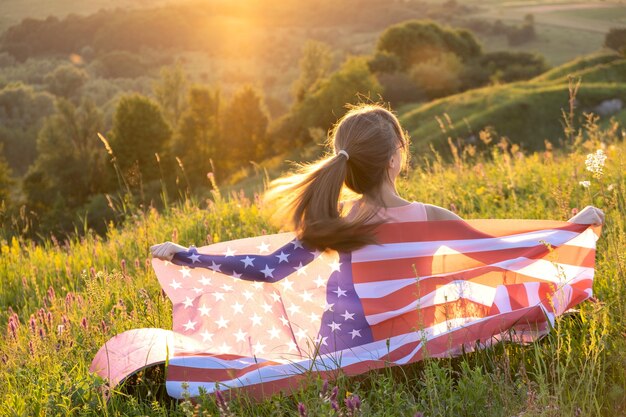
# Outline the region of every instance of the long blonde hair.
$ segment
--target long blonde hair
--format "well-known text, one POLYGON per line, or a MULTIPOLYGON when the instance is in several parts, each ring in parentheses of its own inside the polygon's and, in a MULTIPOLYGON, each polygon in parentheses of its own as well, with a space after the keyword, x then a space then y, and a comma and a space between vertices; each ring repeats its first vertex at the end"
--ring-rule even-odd
POLYGON ((388 173, 389 161, 399 147, 405 160, 408 154, 408 136, 401 127, 397 118, 392 112, 377 104, 363 104, 354 106, 335 124, 328 137, 328 147, 335 152, 313 163, 301 165, 296 173, 278 179, 272 182, 265 199, 279 202, 279 217, 290 219, 299 239, 309 246, 318 249, 330 248, 341 251, 349 251, 375 242, 374 229, 379 223, 371 221, 378 211, 361 208, 353 218, 342 217, 340 201, 344 185, 354 193, 360 194, 377 203, 380 207, 384 205, 380 197, 380 190, 385 180, 389 180, 388 173))

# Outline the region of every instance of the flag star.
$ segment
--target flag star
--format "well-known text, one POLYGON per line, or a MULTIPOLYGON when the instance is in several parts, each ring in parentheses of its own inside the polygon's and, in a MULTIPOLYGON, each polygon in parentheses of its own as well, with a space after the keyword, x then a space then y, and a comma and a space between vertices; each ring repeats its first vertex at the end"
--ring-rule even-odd
POLYGON ((289 324, 289 320, 287 319, 283 316, 282 315, 279 319, 283 325, 284 326, 288 326, 289 324))
POLYGON ((272 328, 266 331, 270 334, 270 339, 274 339, 279 337, 280 332, 279 328, 278 330, 275 326, 272 326, 272 328))
POLYGON ((190 259, 192 262, 192 264, 198 262, 200 262, 199 258, 201 256, 196 253, 191 255, 187 258, 190 259))
POLYGON ((209 268, 215 272, 221 272, 220 267, 221 269, 221 264, 218 264, 211 260, 212 264, 209 268))
POLYGON ((252 285, 254 288, 258 290, 262 290, 264 287, 264 286, 263 282, 259 281, 255 281, 252 285))
POLYGON ((233 287, 232 286, 227 284, 223 284, 221 287, 221 289, 222 289, 226 292, 228 292, 233 291, 233 287))
POLYGON ((264 274, 265 278, 269 278, 267 277, 273 278, 273 274, 271 273, 275 270, 273 268, 269 268, 269 267, 270 266, 266 265, 265 269, 259 271, 262 272, 264 274))
POLYGON ((190 271, 190 269, 185 266, 184 266, 178 271, 182 274, 183 278, 187 278, 191 276, 190 271))
POLYGON ((202 292, 203 290, 200 288, 195 287, 191 289, 193 290, 192 291, 196 294, 198 294, 202 292))
POLYGON ((229 352, 233 349, 231 347, 224 342, 218 348, 219 353, 224 354, 231 353, 229 352))
POLYGON ((206 329, 205 331, 200 334, 200 335, 203 339, 203 342, 212 341, 213 334, 208 332, 206 329))
POLYGON ((295 239, 291 242, 290 243, 294 245, 294 250, 298 248, 300 248, 304 249, 302 244, 300 240, 296 239, 295 239))
POLYGON ((257 246, 258 250, 259 248, 259 253, 269 252, 269 244, 262 242, 261 245, 257 246))
POLYGON ((288 256, 289 258, 290 254, 285 254, 282 250, 279 255, 275 255, 278 259, 279 257, 279 263, 286 262, 288 262, 288 256))
POLYGON ((204 286, 206 286, 211 284, 211 279, 206 277, 203 275, 202 275, 200 280, 198 281, 204 286))
POLYGON ((172 280, 172 281, 169 285, 174 289, 176 290, 177 289, 181 288, 181 284, 176 281, 177 280, 172 280))
POLYGON ((309 253, 314 256, 314 259, 321 255, 324 252, 318 251, 320 250, 316 250, 309 253))
POLYGON ((312 294, 305 290, 300 296, 303 301, 306 301, 311 302, 312 300, 312 294))
POLYGON ((234 333, 234 335, 236 339, 237 342, 241 342, 245 341, 245 337, 247 334, 247 333, 242 331, 242 329, 239 329, 237 333, 234 333))
POLYGON ((294 304, 292 304, 287 310, 289 311, 291 316, 295 315, 295 314, 300 312, 300 308, 298 305, 294 304))
POLYGON ((220 316, 220 319, 214 322, 217 324, 218 328, 227 328, 227 324, 228 324, 230 320, 224 319, 223 316, 220 316))
POLYGON ((331 329, 332 332, 335 332, 337 330, 341 330, 341 324, 336 323, 333 321, 329 324, 327 324, 331 329))
POLYGON ((225 253, 224 252, 225 257, 230 257, 235 255, 236 250, 233 250, 229 247, 227 247, 227 249, 225 253))
POLYGON ((233 271, 232 276, 234 278, 240 278, 242 275, 242 273, 238 273, 235 271, 233 271))
POLYGON ((302 328, 300 328, 295 334, 295 335, 298 339, 298 341, 302 340, 302 339, 307 337, 307 335, 306 331, 302 328))
POLYGON ((321 335, 317 335, 319 336, 313 341, 317 344, 319 344, 327 346, 327 342, 325 341, 329 338, 327 337, 322 337, 321 335))
POLYGON ((306 267, 308 266, 303 266, 302 262, 300 262, 298 266, 293 268, 297 271, 297 275, 299 276, 302 275, 306 275, 306 267))
POLYGON ((246 256, 246 258, 239 260, 244 263, 244 268, 246 268, 249 266, 254 267, 253 262, 255 259, 256 258, 251 258, 248 256, 246 256))
POLYGON ((337 290, 331 291, 337 294, 338 298, 342 296, 346 296, 346 291, 341 289, 338 285, 337 290))
POLYGON ((232 306, 234 314, 241 313, 243 313, 243 307, 245 306, 241 305, 237 300, 232 306))
POLYGON ((261 344, 260 341, 256 341, 258 342, 254 345, 253 346, 253 354, 255 355, 262 354, 264 353, 265 345, 261 344))
POLYGON ((361 337, 360 330, 361 329, 355 329, 348 333, 350 333, 352 337, 353 340, 356 336, 361 337))
POLYGON ((255 311, 254 315, 249 319, 252 321, 252 325, 256 327, 256 326, 260 325, 262 321, 262 317, 258 316, 255 311))
POLYGON ((186 324, 183 325, 185 329, 185 330, 189 331, 190 330, 195 330, 195 328, 196 322, 194 321, 189 320, 186 324))
POLYGON ((317 286, 317 288, 319 288, 325 285, 326 281, 319 275, 318 276, 314 282, 317 286))
POLYGON ((312 322, 316 322, 320 317, 320 315, 316 314, 313 312, 311 312, 311 314, 309 316, 310 321, 312 322))
POLYGON ((323 304, 324 312, 329 311, 331 311, 332 313, 333 309, 334 303, 325 303, 325 305, 324 306, 323 304))
POLYGON ((293 290, 293 282, 291 281, 287 278, 285 278, 285 279, 281 281, 282 286, 285 291, 290 290, 294 291, 293 290))
POLYGON ((247 290, 242 293, 242 294, 246 300, 250 300, 254 295, 253 293, 247 290))
POLYGON ((264 312, 265 313, 271 313, 272 311, 272 306, 266 302, 262 305, 264 312))
POLYGON ((213 295, 215 297, 215 301, 222 300, 220 301, 225 301, 224 294, 220 292, 217 292, 213 293, 213 295))
POLYGON ((290 353, 292 351, 297 351, 297 346, 295 342, 291 340, 287 343, 287 345, 290 353))
POLYGON ((344 314, 341 314, 345 321, 350 320, 355 320, 353 316, 356 314, 354 313, 350 313, 346 310, 344 314))
POLYGON ((340 272, 340 268, 342 264, 336 260, 333 263, 329 264, 329 265, 331 269, 331 273, 337 271, 335 272, 340 272))
POLYGON ((188 295, 183 303, 186 309, 193 306, 193 301, 188 295))
POLYGON ((273 298, 274 302, 279 302, 281 297, 280 298, 280 294, 276 292, 273 292, 273 293, 269 295, 273 298))
POLYGON ((164 263, 165 266, 168 266, 172 264, 172 262, 165 260, 164 263))
POLYGON ((205 303, 204 305, 203 303, 202 306, 198 308, 198 312, 199 311, 201 316, 209 316, 209 312, 211 311, 211 308, 206 307, 205 303))

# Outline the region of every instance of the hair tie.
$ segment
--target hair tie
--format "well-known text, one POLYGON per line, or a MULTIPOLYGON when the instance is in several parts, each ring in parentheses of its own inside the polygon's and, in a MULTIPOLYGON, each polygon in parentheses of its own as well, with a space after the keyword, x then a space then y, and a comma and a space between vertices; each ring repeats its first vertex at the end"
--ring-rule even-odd
POLYGON ((347 152, 345 150, 341 150, 337 152, 337 155, 344 155, 346 158, 346 160, 349 160, 349 156, 347 152))

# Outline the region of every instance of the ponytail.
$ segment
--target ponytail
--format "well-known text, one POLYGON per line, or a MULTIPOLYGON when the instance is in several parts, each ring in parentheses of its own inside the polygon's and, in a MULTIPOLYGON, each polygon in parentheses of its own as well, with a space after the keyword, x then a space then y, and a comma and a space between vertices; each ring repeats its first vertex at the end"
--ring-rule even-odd
POLYGON ((375 221, 378 209, 361 205, 355 216, 342 217, 341 197, 347 189, 366 197, 380 207, 384 206, 380 196, 380 190, 385 180, 388 180, 388 166, 390 159, 400 147, 406 155, 407 138, 396 117, 388 110, 378 105, 359 105, 350 109, 333 128, 328 140, 329 148, 334 150, 335 154, 308 165, 301 165, 296 173, 273 181, 265 196, 266 200, 279 202, 277 214, 283 223, 285 218, 290 219, 299 239, 312 248, 350 251, 366 245, 376 243, 374 230, 382 221, 375 221))
POLYGON ((290 218, 298 238, 310 247, 322 250, 329 248, 340 251, 350 251, 368 244, 376 243, 373 232, 378 223, 369 223, 376 213, 361 213, 352 220, 343 217, 340 208, 340 199, 347 173, 348 158, 338 154, 308 165, 301 165, 298 174, 276 180, 272 183, 272 187, 266 195, 266 199, 273 200, 279 200, 281 208, 278 215, 290 218))

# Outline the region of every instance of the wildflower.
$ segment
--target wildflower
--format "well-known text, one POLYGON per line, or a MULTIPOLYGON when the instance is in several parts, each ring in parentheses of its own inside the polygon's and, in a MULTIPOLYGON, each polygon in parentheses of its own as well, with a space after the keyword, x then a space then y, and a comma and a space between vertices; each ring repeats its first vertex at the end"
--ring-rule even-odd
POLYGON ((607 191, 611 192, 612 191, 615 189, 615 184, 611 184, 607 187, 607 191))
POLYGON ((586 181, 580 181, 579 184, 585 188, 589 188, 591 184, 590 181, 584 180, 586 181))
POLYGON ((126 261, 125 259, 122 259, 120 263, 121 267, 121 268, 123 275, 125 275, 127 274, 126 261))
POLYGON ((302 417, 308 417, 305 405, 301 402, 298 404, 298 408, 299 416, 302 417))
POLYGON ((83 329, 87 330, 88 328, 88 323, 86 317, 83 317, 81 320, 81 327, 83 327, 83 329))
POLYGON ((8 328, 8 332, 12 337, 13 339, 17 340, 17 326, 14 322, 14 321, 10 319, 7 326, 8 328))
POLYGON ((603 174, 603 170, 604 166, 607 157, 602 149, 598 149, 595 153, 588 154, 585 162, 586 168, 588 171, 592 172, 594 178, 601 178, 603 174))
POLYGON ((44 328, 42 327, 41 327, 37 330, 39 330, 39 336, 42 340, 43 339, 46 337, 46 333, 44 328))
POLYGON ((33 334, 36 333, 37 325, 36 326, 36 321, 33 315, 31 314, 29 321, 29 325, 30 329, 33 334))
POLYGON ((47 298, 50 303, 52 303, 55 299, 56 298, 54 288, 51 286, 50 286, 47 291, 47 298))
POLYGON ((415 413, 413 417, 424 417, 424 414, 423 413, 418 411, 418 412, 415 413))

